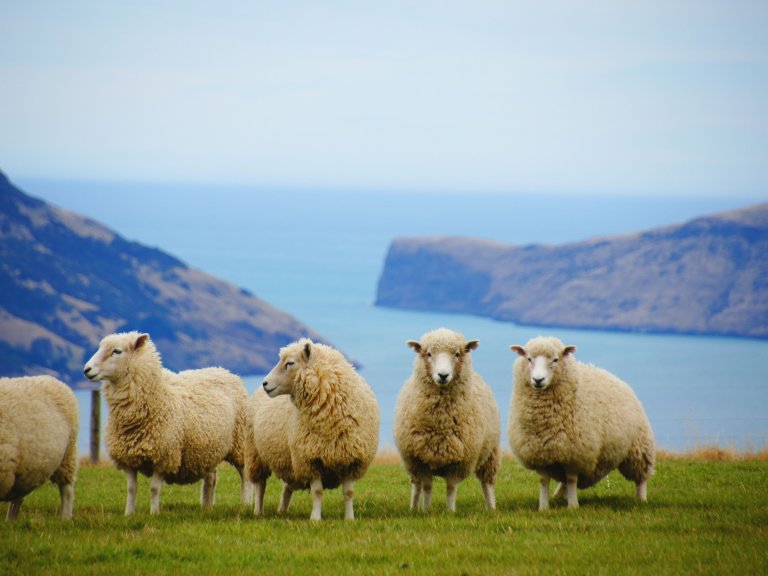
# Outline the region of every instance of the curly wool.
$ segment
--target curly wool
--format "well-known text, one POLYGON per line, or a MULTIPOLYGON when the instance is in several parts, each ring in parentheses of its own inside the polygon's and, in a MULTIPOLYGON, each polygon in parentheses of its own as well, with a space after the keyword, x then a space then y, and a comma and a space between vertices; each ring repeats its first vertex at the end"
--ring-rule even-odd
MULTIPOLYGON (((221 368, 209 368, 175 373, 163 368, 160 356, 150 339, 131 353, 124 376, 114 381, 104 381, 103 388, 109 412, 106 433, 107 450, 119 469, 137 470, 147 476, 160 472, 165 482, 183 484, 197 482, 224 460, 242 471, 246 416, 247 395, 240 378, 221 368)), ((101 346, 111 346, 136 340, 141 334, 133 332, 112 335, 104 339, 101 346)))
MULTIPOLYGON (((474 472, 483 483, 493 484, 500 465, 499 449, 500 427, 498 407, 490 389, 481 376, 473 370, 470 353, 462 354, 453 382, 446 386, 437 386, 430 375, 422 354, 416 355, 412 374, 404 384, 397 399, 394 427, 394 438, 408 473, 413 477, 435 475, 443 477, 452 476, 462 480, 474 472)), ((463 350, 467 342, 463 335, 447 329, 440 329, 424 335, 420 341, 422 348, 433 352, 463 350)))
POLYGON ((79 412, 76 398, 69 387, 49 375, 17 378, 0 378, 0 483, 0 501, 18 501, 18 507, 9 509, 8 519, 13 518, 21 504, 21 499, 49 480, 60 488, 62 500, 61 516, 65 518, 71 517, 72 511, 71 493, 78 467, 77 438, 79 423, 79 412))
POLYGON ((566 482, 566 470, 577 473, 579 489, 592 486, 617 467, 625 477, 636 482, 641 482, 652 476, 655 450, 652 430, 639 399, 628 385, 607 371, 578 361, 570 354, 561 356, 565 347, 559 339, 551 337, 539 337, 531 340, 524 347, 530 357, 541 355, 560 359, 551 385, 543 391, 535 390, 529 385, 529 363, 521 357, 514 363, 514 387, 510 410, 508 435, 513 453, 520 463, 528 469, 544 472, 559 482, 566 482))
POLYGON ((304 489, 308 487, 307 483, 298 485, 294 479, 288 437, 288 423, 296 410, 289 396, 281 396, 273 399, 268 397, 263 388, 258 388, 249 400, 249 434, 245 449, 246 476, 253 482, 258 484, 264 482, 272 473, 295 489, 304 489))
MULTIPOLYGON (((300 356, 306 345, 311 344, 311 354, 294 373, 292 403, 279 403, 280 399, 268 399, 274 404, 274 411, 280 410, 280 420, 285 424, 279 429, 265 432, 273 437, 273 446, 279 447, 283 454, 270 462, 276 475, 291 486, 306 488, 314 476, 321 475, 324 489, 338 487, 344 479, 356 481, 364 476, 377 451, 380 417, 378 404, 372 390, 340 352, 329 346, 303 339, 281 349, 280 356, 295 353, 300 356), (287 474, 284 466, 275 465, 284 455, 285 444, 274 442, 275 435, 286 439, 291 463, 291 474, 287 474)), ((263 440, 258 437, 263 425, 256 419, 254 424, 257 451, 263 440)))

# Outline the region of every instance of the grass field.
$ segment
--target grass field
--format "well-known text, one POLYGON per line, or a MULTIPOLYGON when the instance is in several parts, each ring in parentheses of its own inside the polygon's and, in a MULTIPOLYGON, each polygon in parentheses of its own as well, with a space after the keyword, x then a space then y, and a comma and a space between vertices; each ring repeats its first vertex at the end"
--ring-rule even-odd
POLYGON ((498 511, 484 511, 479 483, 473 477, 460 485, 456 515, 445 512, 445 482, 436 481, 431 513, 411 513, 408 508, 409 482, 397 463, 376 463, 356 488, 356 522, 344 522, 340 490, 326 491, 322 523, 309 523, 310 498, 307 492, 295 494, 288 517, 276 516, 279 482, 270 479, 264 519, 238 506, 239 480, 233 469, 222 465, 215 510, 204 512, 198 506, 199 486, 163 486, 161 514, 150 517, 147 478, 140 478, 136 515, 124 518, 125 484, 123 475, 109 467, 85 467, 79 472, 73 521, 58 520, 58 490, 50 484, 28 496, 16 523, 0 523, 0 574, 74 574, 109 573, 198 574, 249 573, 288 574, 728 574, 768 574, 768 461, 711 462, 678 459, 661 461, 649 486, 649 503, 641 506, 634 501, 634 486, 616 474, 580 494, 581 509, 569 510, 559 501, 549 512, 537 512, 538 477, 506 459, 497 482, 498 511))

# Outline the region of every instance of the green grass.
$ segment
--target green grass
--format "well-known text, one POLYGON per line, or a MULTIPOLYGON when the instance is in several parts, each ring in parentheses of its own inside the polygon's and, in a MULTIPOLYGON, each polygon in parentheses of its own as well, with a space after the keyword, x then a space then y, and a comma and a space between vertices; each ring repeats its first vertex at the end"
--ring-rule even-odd
POLYGON ((649 486, 649 503, 641 506, 634 501, 634 486, 615 473, 594 488, 579 493, 581 509, 569 510, 559 501, 549 512, 537 512, 538 484, 536 475, 506 460, 497 482, 498 511, 484 511, 479 483, 473 478, 460 484, 456 515, 445 512, 445 483, 436 481, 431 513, 411 513, 408 508, 409 482, 398 464, 376 464, 356 487, 356 522, 344 522, 340 490, 326 492, 322 523, 309 523, 310 499, 308 492, 296 493, 287 518, 276 516, 279 485, 273 478, 268 486, 265 518, 257 519, 238 506, 239 480, 231 467, 221 467, 215 510, 204 512, 199 508, 199 486, 164 486, 160 516, 149 516, 148 479, 140 478, 136 515, 124 518, 125 484, 123 475, 111 468, 83 468, 76 486, 75 517, 71 522, 57 518, 58 491, 50 484, 28 496, 16 523, 0 523, 0 574, 63 574, 118 573, 193 574, 261 572, 271 574, 639 574, 768 574, 768 462, 721 462, 661 461, 649 486))

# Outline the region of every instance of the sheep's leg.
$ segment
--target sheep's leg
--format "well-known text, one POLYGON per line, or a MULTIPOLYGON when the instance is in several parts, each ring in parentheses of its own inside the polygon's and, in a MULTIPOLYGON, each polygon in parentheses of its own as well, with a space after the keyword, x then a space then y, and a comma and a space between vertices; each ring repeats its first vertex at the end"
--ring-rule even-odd
POLYGON ((127 495, 125 511, 126 516, 133 514, 135 511, 135 507, 138 483, 137 482, 137 471, 132 469, 127 469, 125 472, 127 483, 127 495))
POLYGON ((73 512, 74 489, 73 484, 63 484, 59 486, 60 497, 61 501, 61 519, 71 519, 73 512))
POLYGON ((433 480, 431 476, 427 476, 422 480, 423 500, 421 510, 427 511, 431 509, 432 488, 433 480))
POLYGON ((446 478, 447 500, 447 509, 452 512, 455 512, 456 504, 456 500, 459 481, 457 478, 448 477, 446 478))
POLYGON ((345 520, 354 520, 353 498, 354 496, 354 481, 349 479, 345 479, 342 486, 344 499, 345 509, 345 520))
POLYGON ((217 481, 217 470, 215 469, 205 474, 201 490, 201 504, 202 508, 212 508, 215 503, 215 492, 217 481))
MULTIPOLYGON (((291 499, 294 490, 284 481, 278 511, 279 514, 283 514, 287 512, 291 499)), ((266 486, 266 480, 265 483, 266 486)))
POLYGON ((154 472, 150 480, 150 514, 158 514, 160 510, 160 500, 163 477, 160 473, 154 472))
POLYGON ((636 489, 637 497, 640 502, 647 502, 647 480, 642 480, 636 484, 636 489))
POLYGON ((247 476, 243 467, 235 467, 239 474, 241 481, 241 498, 240 505, 248 505, 253 503, 254 495, 254 484, 247 476))
POLYGON ((421 481, 415 478, 412 478, 411 483, 411 495, 410 508, 412 511, 419 509, 419 502, 422 492, 422 486, 421 481))
POLYGON ((552 496, 553 499, 557 499, 565 495, 564 494, 565 483, 561 482, 558 482, 554 492, 552 496))
POLYGON ((323 492, 323 487, 321 478, 318 476, 312 479, 310 483, 310 488, 313 504, 310 520, 319 521, 321 520, 321 515, 323 492))
POLYGON ((566 486, 568 507, 573 509, 579 507, 578 503, 577 492, 578 475, 568 474, 566 476, 566 486))
POLYGON ((7 512, 6 521, 13 521, 18 517, 24 497, 16 499, 10 502, 9 507, 7 512))
POLYGON ((496 510, 495 489, 493 483, 482 483, 482 487, 486 505, 486 509, 487 508, 491 510, 496 510))
POLYGON ((254 515, 258 516, 262 515, 263 511, 264 499, 266 487, 266 479, 257 481, 254 485, 254 515))
POLYGON ((544 473, 540 473, 540 481, 539 504, 539 510, 545 510, 549 508, 549 500, 550 478, 548 474, 544 473))

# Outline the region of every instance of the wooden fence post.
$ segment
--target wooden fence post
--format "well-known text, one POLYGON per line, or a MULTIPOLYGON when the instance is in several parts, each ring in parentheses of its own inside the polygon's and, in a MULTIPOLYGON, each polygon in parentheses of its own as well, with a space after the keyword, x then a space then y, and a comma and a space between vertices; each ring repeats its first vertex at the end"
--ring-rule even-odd
POLYGON ((100 447, 101 439, 100 435, 101 425, 101 400, 100 389, 96 388, 91 391, 91 410, 90 433, 90 444, 91 462, 98 463, 100 456, 100 447))

